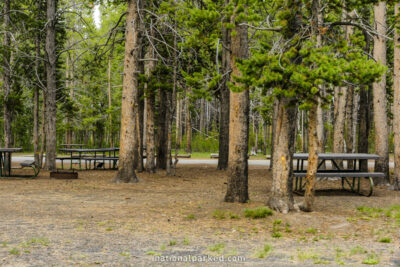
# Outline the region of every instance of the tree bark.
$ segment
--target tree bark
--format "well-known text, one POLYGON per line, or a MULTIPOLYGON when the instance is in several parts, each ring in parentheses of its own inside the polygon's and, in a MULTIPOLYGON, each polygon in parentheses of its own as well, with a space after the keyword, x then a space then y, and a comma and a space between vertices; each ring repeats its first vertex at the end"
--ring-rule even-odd
POLYGON ((191 139, 192 141, 192 132, 191 113, 190 106, 191 104, 189 95, 191 92, 190 88, 188 88, 186 89, 185 108, 186 109, 185 116, 185 120, 186 140, 186 153, 187 153, 191 154, 192 152, 191 139))
POLYGON ((176 145, 175 149, 176 153, 178 152, 181 146, 182 136, 182 102, 179 95, 181 94, 179 94, 177 95, 176 108, 176 128, 175 141, 176 145))
POLYGON ((333 147, 332 149, 334 153, 344 153, 344 147, 345 125, 345 112, 347 92, 347 88, 343 87, 335 87, 335 101, 334 116, 333 139, 333 147))
MULTIPOLYGON (((145 168, 147 172, 151 173, 155 173, 155 139, 154 124, 155 97, 154 93, 153 88, 149 88, 149 80, 156 66, 155 61, 149 61, 146 66, 145 73, 147 80, 145 87, 146 99, 145 97, 146 105, 145 103, 146 111, 146 140, 146 164, 145 168)), ((154 58, 154 50, 152 45, 149 45, 147 53, 148 57, 154 58)), ((150 33, 153 34, 153 29, 150 33)))
POLYGON ((274 143, 272 158, 273 165, 272 170, 273 181, 269 200, 268 201, 268 206, 282 213, 287 213, 291 210, 295 210, 292 191, 293 181, 293 166, 292 162, 295 149, 296 129, 297 111, 297 107, 293 107, 289 106, 291 100, 287 98, 282 98, 277 103, 277 119, 275 123, 275 131, 273 139, 274 143))
POLYGON ((45 169, 52 171, 56 170, 56 148, 57 144, 56 139, 56 98, 57 86, 56 67, 57 63, 56 44, 56 18, 57 0, 47 0, 47 18, 46 41, 46 72, 47 76, 46 101, 46 149, 46 154, 45 169))
POLYGON ((108 72, 107 70, 108 76, 108 85, 107 89, 108 97, 109 118, 108 136, 109 142, 110 147, 114 147, 113 132, 112 122, 113 122, 111 109, 112 107, 112 96, 111 91, 112 89, 111 84, 112 86, 111 79, 111 73, 112 67, 111 62, 112 64, 111 56, 111 54, 108 58, 108 72))
POLYGON ((139 66, 140 45, 139 40, 140 20, 138 16, 137 4, 138 4, 136 0, 128 0, 128 10, 125 37, 125 49, 124 72, 122 98, 121 117, 120 149, 119 158, 119 165, 118 172, 113 181, 118 183, 139 182, 135 172, 134 157, 134 151, 137 146, 137 140, 135 128, 135 121, 138 111, 138 105, 136 97, 138 93, 138 76, 137 74, 139 66))
POLYGON ((4 0, 3 13, 3 28, 5 32, 3 39, 3 50, 4 48, 3 57, 3 75, 4 105, 3 109, 4 113, 4 146, 7 148, 12 146, 11 116, 11 108, 8 97, 11 91, 11 53, 10 44, 11 46, 10 37, 10 28, 9 30, 10 22, 10 0, 4 0))
POLYGON ((278 111, 279 106, 279 102, 278 100, 274 100, 273 107, 273 111, 272 118, 273 116, 271 128, 271 147, 270 151, 271 157, 269 169, 272 170, 273 170, 273 165, 274 163, 273 158, 275 142, 276 134, 276 123, 278 119, 278 115, 279 109, 278 111))
POLYGON ((316 175, 318 167, 318 154, 320 150, 321 145, 318 136, 318 128, 317 130, 318 122, 318 105, 314 104, 309 111, 308 138, 309 138, 308 147, 309 154, 308 161, 307 173, 305 181, 305 198, 304 205, 301 207, 303 211, 308 211, 308 212, 312 211, 314 200, 315 183, 316 175))
MULTIPOLYGON (((355 91, 353 87, 349 86, 347 89, 347 95, 345 111, 346 121, 346 133, 345 137, 346 143, 346 152, 349 153, 353 153, 353 118, 354 101, 355 95, 355 91)), ((354 161, 350 160, 347 163, 347 168, 349 169, 353 169, 353 162, 354 161)))
MULTIPOLYGON (((230 90, 228 87, 227 83, 230 79, 230 50, 229 50, 231 43, 231 34, 229 29, 223 26, 222 31, 222 41, 224 45, 222 52, 222 72, 223 76, 222 85, 220 91, 220 116, 219 139, 219 150, 218 163, 217 170, 226 170, 228 166, 229 148, 229 122, 230 112, 229 114, 230 106, 230 90)), ((229 0, 225 0, 226 6, 229 2, 229 0)))
MULTIPOLYGON (((39 88, 40 79, 39 75, 40 71, 40 56, 41 36, 40 31, 38 28, 35 38, 35 52, 36 56, 35 63, 35 70, 37 77, 37 85, 34 89, 33 102, 34 106, 33 115, 33 139, 34 157, 35 165, 41 168, 42 167, 40 158, 39 145, 39 127, 40 129, 39 120, 39 105, 40 105, 39 101, 40 87, 39 88)), ((36 9, 37 15, 37 20, 40 20, 41 16, 41 0, 37 0, 36 4, 37 10, 36 9)), ((43 147, 43 142, 42 145, 43 147)))
MULTIPOLYGON (((394 92, 393 109, 393 114, 394 144, 394 171, 393 188, 396 190, 400 190, 400 35, 399 30, 395 27, 394 42, 394 82, 393 87, 394 92)), ((399 14, 400 12, 400 4, 395 4, 395 10, 396 26, 398 27, 400 24, 399 14)))
MULTIPOLYGON (((225 196, 225 202, 239 202, 244 203, 249 200, 248 189, 248 152, 249 130, 249 110, 250 102, 248 89, 240 92, 235 92, 231 91, 230 96, 230 110, 229 133, 229 157, 228 161, 229 175, 227 192, 225 196)), ((248 28, 244 25, 236 25, 235 30, 237 34, 231 37, 231 56, 230 61, 232 72, 231 83, 240 88, 242 85, 236 81, 233 77, 240 77, 241 73, 236 64, 236 59, 246 59, 248 56, 248 28)), ((232 15, 231 19, 231 23, 236 23, 236 15, 232 15)))
POLYGON ((168 138, 167 119, 168 105, 169 101, 170 93, 164 89, 160 89, 158 96, 159 108, 158 124, 157 143, 157 159, 156 164, 157 168, 162 169, 167 169, 167 142, 168 138))
MULTIPOLYGON (((380 156, 380 159, 375 161, 375 172, 383 172, 385 176, 384 182, 389 183, 389 160, 388 137, 388 125, 386 107, 386 74, 384 74, 379 82, 373 83, 373 99, 374 111, 373 115, 375 130, 375 153, 380 156)), ((386 35, 386 2, 380 2, 374 6, 374 18, 376 26, 376 30, 380 35, 374 35, 374 45, 373 54, 375 59, 382 65, 386 65, 386 40, 384 36, 386 35)), ((379 179, 376 179, 376 183, 382 183, 383 181, 379 179)))

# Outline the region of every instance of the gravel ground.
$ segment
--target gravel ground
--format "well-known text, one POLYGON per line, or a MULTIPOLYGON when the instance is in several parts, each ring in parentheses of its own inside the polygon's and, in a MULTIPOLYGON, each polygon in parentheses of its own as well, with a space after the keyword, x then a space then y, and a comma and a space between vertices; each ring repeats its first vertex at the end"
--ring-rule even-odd
MULTIPOLYGON (((47 172, 42 172, 37 179, 0 179, 0 266, 204 266, 236 265, 255 266, 336 266, 340 265, 361 266, 368 261, 379 266, 400 266, 400 193, 378 188, 373 196, 368 198, 334 190, 318 191, 315 206, 315 212, 305 213, 276 214, 262 219, 244 218, 243 209, 263 206, 267 199, 271 181, 270 172, 260 167, 251 167, 249 178, 250 203, 244 204, 222 203, 225 190, 226 173, 215 170, 214 166, 186 166, 178 168, 176 177, 168 177, 162 172, 153 175, 139 174, 141 182, 137 184, 117 185, 109 182, 116 173, 112 171, 80 171, 78 180, 49 180, 47 172), (361 205, 367 208, 357 210, 361 205), (182 262, 170 262, 177 259, 182 262), (227 262, 233 260, 241 262, 227 262)), ((320 189, 338 188, 338 182, 331 181, 322 183, 320 189)), ((301 201, 301 197, 295 196, 296 201, 301 201)))

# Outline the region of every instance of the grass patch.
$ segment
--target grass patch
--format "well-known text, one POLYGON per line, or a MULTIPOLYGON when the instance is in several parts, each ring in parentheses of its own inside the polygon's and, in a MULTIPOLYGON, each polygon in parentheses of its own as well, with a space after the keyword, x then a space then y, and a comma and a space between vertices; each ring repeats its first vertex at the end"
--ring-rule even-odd
POLYGON ((367 250, 366 250, 360 246, 356 246, 352 248, 350 252, 350 255, 363 254, 367 253, 367 250))
POLYGON ((161 256, 161 254, 154 251, 148 251, 147 250, 146 255, 161 256))
POLYGON ((190 243, 189 239, 188 238, 184 238, 183 243, 185 245, 189 245, 190 243))
POLYGON ((225 211, 219 210, 215 210, 213 214, 213 216, 216 220, 217 219, 221 220, 226 218, 225 211))
POLYGON ((9 250, 9 254, 14 255, 19 255, 20 253, 18 249, 16 248, 11 248, 13 249, 9 250))
POLYGON ((177 243, 177 241, 175 240, 170 240, 168 245, 171 246, 175 246, 177 243))
POLYGON ((195 215, 194 214, 190 214, 186 216, 186 219, 191 220, 195 219, 195 215))
POLYGON ((166 249, 166 245, 164 244, 163 243, 160 247, 160 250, 165 250, 166 249))
POLYGON ((216 252, 220 254, 222 254, 224 250, 225 246, 225 244, 223 243, 219 243, 212 246, 210 246, 209 245, 208 250, 212 252, 216 252))
POLYGON ((259 208, 251 209, 245 209, 244 212, 245 217, 250 218, 256 219, 263 218, 268 217, 266 216, 271 216, 273 215, 273 211, 271 209, 264 207, 257 207, 259 208))
POLYGON ((312 260, 320 260, 319 255, 315 253, 310 252, 298 251, 298 255, 297 255, 299 260, 301 261, 312 260))
POLYGON ((279 231, 275 231, 273 232, 272 232, 271 236, 274 238, 281 238, 283 236, 282 233, 278 232, 279 231))
POLYGON ((229 214, 229 218, 232 219, 239 219, 239 215, 235 214, 231 212, 229 214))
POLYGON ((33 245, 37 245, 48 246, 49 242, 49 239, 45 238, 33 238, 29 240, 28 241, 23 243, 22 246, 23 247, 29 247, 33 245))
POLYGON ((260 258, 264 258, 271 252, 273 247, 269 244, 265 244, 267 245, 264 245, 263 249, 260 250, 255 253, 255 257, 260 258))
POLYGON ((307 231, 304 232, 311 234, 316 234, 318 230, 315 228, 312 227, 305 230, 307 231))
POLYGON ((363 264, 372 265, 374 265, 379 264, 380 260, 378 256, 376 254, 372 253, 373 254, 369 254, 366 259, 362 261, 363 264))
POLYGON ((378 240, 378 241, 382 243, 391 243, 391 239, 387 237, 384 237, 378 240))
POLYGON ((132 255, 128 252, 121 252, 120 255, 125 257, 129 257, 132 255))

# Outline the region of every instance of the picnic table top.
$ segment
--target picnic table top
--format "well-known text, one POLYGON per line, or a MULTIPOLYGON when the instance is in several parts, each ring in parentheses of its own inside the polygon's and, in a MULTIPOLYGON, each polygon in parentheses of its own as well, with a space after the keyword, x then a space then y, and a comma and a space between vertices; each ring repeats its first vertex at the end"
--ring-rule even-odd
MULTIPOLYGON (((379 156, 374 154, 360 153, 321 153, 319 154, 318 155, 318 159, 329 160, 362 160, 364 159, 369 160, 367 159, 375 160, 380 158, 379 156)), ((301 160, 308 159, 308 153, 296 153, 293 155, 293 159, 299 159, 301 160)))
POLYGON ((60 149, 60 151, 65 152, 71 152, 69 153, 75 152, 79 153, 79 152, 83 153, 88 152, 108 152, 119 151, 119 147, 116 147, 112 148, 106 148, 88 149, 77 148, 75 149, 60 149))
POLYGON ((22 151, 22 148, 0 148, 0 153, 3 152, 18 152, 22 151))

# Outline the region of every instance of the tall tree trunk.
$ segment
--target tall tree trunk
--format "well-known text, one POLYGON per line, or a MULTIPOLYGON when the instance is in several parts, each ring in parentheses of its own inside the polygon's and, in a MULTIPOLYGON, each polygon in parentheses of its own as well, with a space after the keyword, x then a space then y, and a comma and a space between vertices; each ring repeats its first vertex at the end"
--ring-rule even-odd
MULTIPOLYGON (((149 80, 156 66, 155 61, 152 60, 147 63, 145 70, 145 73, 147 80, 145 84, 145 89, 146 99, 145 97, 146 105, 145 103, 146 111, 146 136, 146 164, 145 168, 147 172, 151 173, 155 173, 155 144, 154 119, 155 113, 154 115, 155 105, 155 96, 153 88, 149 88, 149 80)), ((154 58, 154 50, 151 44, 148 46, 147 57, 150 58, 154 58)), ((153 28, 151 32, 152 36, 154 33, 153 28)))
MULTIPOLYGON (((321 152, 322 142, 322 138, 321 131, 319 123, 321 123, 322 112, 321 101, 318 96, 318 98, 315 105, 314 103, 308 113, 308 152, 309 150, 307 173, 305 181, 305 197, 303 205, 301 207, 302 210, 307 211, 312 211, 314 201, 315 181, 318 168, 318 153, 321 152)), ((319 34, 320 17, 320 5, 319 0, 312 0, 312 19, 313 17, 312 26, 312 35, 317 36, 317 46, 320 47, 322 42, 320 32, 319 34)), ((322 94, 322 87, 319 87, 322 94)))
POLYGON ((347 92, 347 88, 343 87, 335 87, 335 100, 334 115, 333 138, 333 144, 332 151, 335 153, 344 153, 344 147, 345 125, 345 112, 347 92))
POLYGON ((46 115, 46 95, 45 90, 42 90, 42 100, 43 98, 42 106, 41 123, 42 121, 41 130, 41 134, 40 132, 41 139, 40 158, 40 168, 44 167, 43 166, 43 162, 45 146, 46 136, 46 119, 45 121, 46 115))
POLYGON ((136 0, 128 0, 126 31, 125 34, 125 49, 124 72, 122 98, 121 117, 120 146, 118 173, 113 181, 118 183, 123 182, 139 182, 135 172, 134 157, 134 151, 137 146, 137 140, 135 128, 135 121, 138 111, 137 95, 138 93, 138 77, 140 49, 139 37, 140 21, 138 14, 137 5, 138 4, 136 0))
POLYGON ((269 200, 268 201, 268 205, 273 209, 283 213, 287 213, 291 210, 295 210, 292 191, 293 181, 293 166, 292 162, 295 149, 296 129, 297 111, 297 107, 289 107, 290 99, 286 98, 283 98, 277 102, 277 112, 275 124, 275 131, 273 139, 274 144, 273 146, 272 163, 273 161, 272 174, 273 178, 271 191, 269 200))
POLYGON ((179 96, 181 94, 177 94, 176 107, 176 125, 175 142, 176 146, 175 149, 176 153, 178 153, 181 146, 182 136, 182 102, 179 96))
MULTIPOLYGON (((363 86, 360 90, 359 109, 358 120, 359 124, 358 139, 358 153, 368 153, 368 143, 370 127, 370 99, 372 88, 372 86, 363 86)), ((364 50, 366 54, 370 54, 371 44, 371 39, 368 34, 364 34, 365 41, 366 45, 365 44, 364 50)), ((360 170, 366 172, 364 171, 368 171, 368 160, 364 160, 360 162, 360 170)), ((364 16, 363 19, 368 20, 370 16, 368 8, 363 12, 364 16)))
POLYGON ((157 168, 162 169, 167 169, 167 145, 168 137, 167 118, 167 114, 169 109, 168 104, 169 102, 170 92, 164 89, 160 89, 158 94, 159 110, 158 122, 157 145, 157 159, 156 164, 157 168))
POLYGON ((57 144, 56 139, 56 96, 57 88, 56 67, 57 63, 56 44, 56 20, 57 0, 47 0, 47 18, 46 41, 46 70, 47 78, 46 101, 46 116, 47 120, 46 125, 46 155, 45 168, 53 172, 56 168, 56 148, 57 144))
POLYGON ((400 4, 395 4, 395 11, 396 25, 394 39, 394 89, 393 112, 394 118, 393 116, 394 140, 394 166, 395 164, 394 173, 393 186, 395 190, 400 190, 400 34, 397 28, 400 24, 399 14, 400 12, 400 4))
POLYGON ((11 116, 11 108, 10 103, 8 98, 11 91, 11 53, 10 44, 11 46, 10 37, 10 28, 9 30, 10 22, 10 0, 4 0, 3 17, 3 29, 6 31, 3 38, 3 46, 4 50, 3 55, 3 77, 4 99, 4 105, 3 109, 4 113, 4 146, 7 148, 12 146, 11 116))
MULTIPOLYGON (((386 109, 386 74, 382 76, 381 81, 373 84, 373 96, 374 111, 373 115, 375 130, 375 153, 379 155, 380 159, 375 161, 375 172, 383 172, 385 175, 385 182, 389 182, 389 160, 388 137, 388 125, 386 109)), ((386 2, 380 2, 374 6, 374 18, 376 26, 376 30, 380 35, 374 35, 374 45, 373 54, 375 59, 382 65, 386 65, 386 40, 384 36, 386 35, 386 2)), ((376 183, 380 183, 383 181, 377 178, 376 183)))
POLYGON ((314 194, 315 188, 314 188, 317 170, 318 168, 318 154, 320 150, 321 145, 318 136, 318 131, 317 127, 318 123, 318 105, 314 104, 309 111, 308 116, 309 116, 308 133, 309 142, 308 143, 308 149, 309 153, 308 160, 307 173, 305 181, 305 199, 304 203, 301 208, 302 210, 307 211, 312 211, 314 199, 314 194))
MULTIPOLYGON (((346 121, 346 133, 345 137, 346 143, 346 152, 349 153, 353 153, 353 118, 354 101, 355 95, 355 91, 353 87, 349 86, 347 89, 347 95, 345 111, 346 121)), ((347 162, 347 168, 349 169, 353 169, 353 161, 351 160, 347 162)))
MULTIPOLYGON (((229 29, 223 26, 222 31, 222 41, 224 45, 222 52, 222 73, 223 77, 222 84, 220 91, 220 116, 219 139, 219 151, 218 164, 217 169, 222 170, 226 170, 228 166, 229 148, 229 122, 230 112, 229 114, 230 106, 230 90, 227 83, 230 79, 230 56, 231 34, 229 29)), ((225 0, 225 5, 229 4, 229 0, 225 0)))
POLYGON ((112 114, 111 110, 112 106, 112 96, 111 91, 112 89, 111 84, 112 86, 111 79, 111 72, 112 64, 111 66, 112 61, 111 58, 111 54, 108 58, 108 72, 107 70, 108 76, 108 85, 107 89, 108 95, 108 99, 109 117, 109 124, 108 135, 109 143, 110 147, 114 147, 113 135, 113 131, 112 122, 113 122, 112 118, 112 114))
POLYGON ((186 140, 186 153, 187 153, 191 154, 192 152, 191 139, 192 141, 192 132, 191 113, 190 107, 191 103, 189 94, 191 93, 190 87, 186 89, 185 108, 186 109, 185 116, 185 120, 186 140))
MULTIPOLYGON (((244 203, 249 200, 248 189, 248 152, 249 130, 249 108, 250 104, 249 95, 249 91, 247 90, 240 92, 235 92, 231 91, 230 100, 229 144, 229 159, 228 161, 229 175, 227 192, 225 196, 225 202, 239 202, 244 203)), ((231 81, 233 85, 239 87, 243 86, 232 77, 240 77, 241 73, 236 64, 237 59, 246 59, 248 56, 248 28, 244 25, 236 25, 235 30, 237 34, 231 37, 231 56, 230 61, 232 72, 232 76, 231 81)), ((236 23, 236 15, 231 16, 231 23, 236 23)))
MULTIPOLYGON (((138 103, 138 111, 136 114, 136 126, 135 126, 137 133, 136 138, 138 139, 137 142, 137 152, 138 156, 137 161, 137 165, 136 167, 138 172, 143 172, 144 168, 143 149, 143 136, 144 114, 144 98, 143 100, 144 93, 143 91, 144 87, 139 87, 137 91, 136 98, 135 102, 138 103)), ((138 69, 140 74, 144 74, 145 70, 144 69, 144 62, 140 60, 138 69)), ((142 43, 142 39, 140 35, 139 36, 139 50, 141 51, 139 57, 140 55, 140 59, 144 53, 142 43)))
POLYGON ((203 98, 201 98, 200 101, 200 132, 203 136, 206 132, 205 125, 205 99, 203 98))
MULTIPOLYGON (((36 56, 35 63, 35 72, 37 76, 37 84, 34 89, 33 102, 34 106, 33 115, 33 139, 34 157, 35 165, 41 168, 42 167, 40 159, 39 148, 39 127, 40 129, 39 120, 39 91, 40 89, 39 84, 41 83, 39 75, 40 71, 40 56, 41 36, 40 31, 38 28, 35 38, 35 52, 36 56)), ((41 17, 41 0, 37 0, 36 4, 37 10, 36 9, 37 15, 37 20, 39 21, 41 17)))
POLYGON ((273 107, 273 111, 272 118, 273 116, 271 128, 271 147, 270 151, 271 157, 269 169, 272 170, 273 170, 273 163, 274 165, 273 157, 275 144, 276 134, 276 127, 277 127, 276 123, 278 119, 279 106, 279 102, 278 100, 274 100, 273 107))

